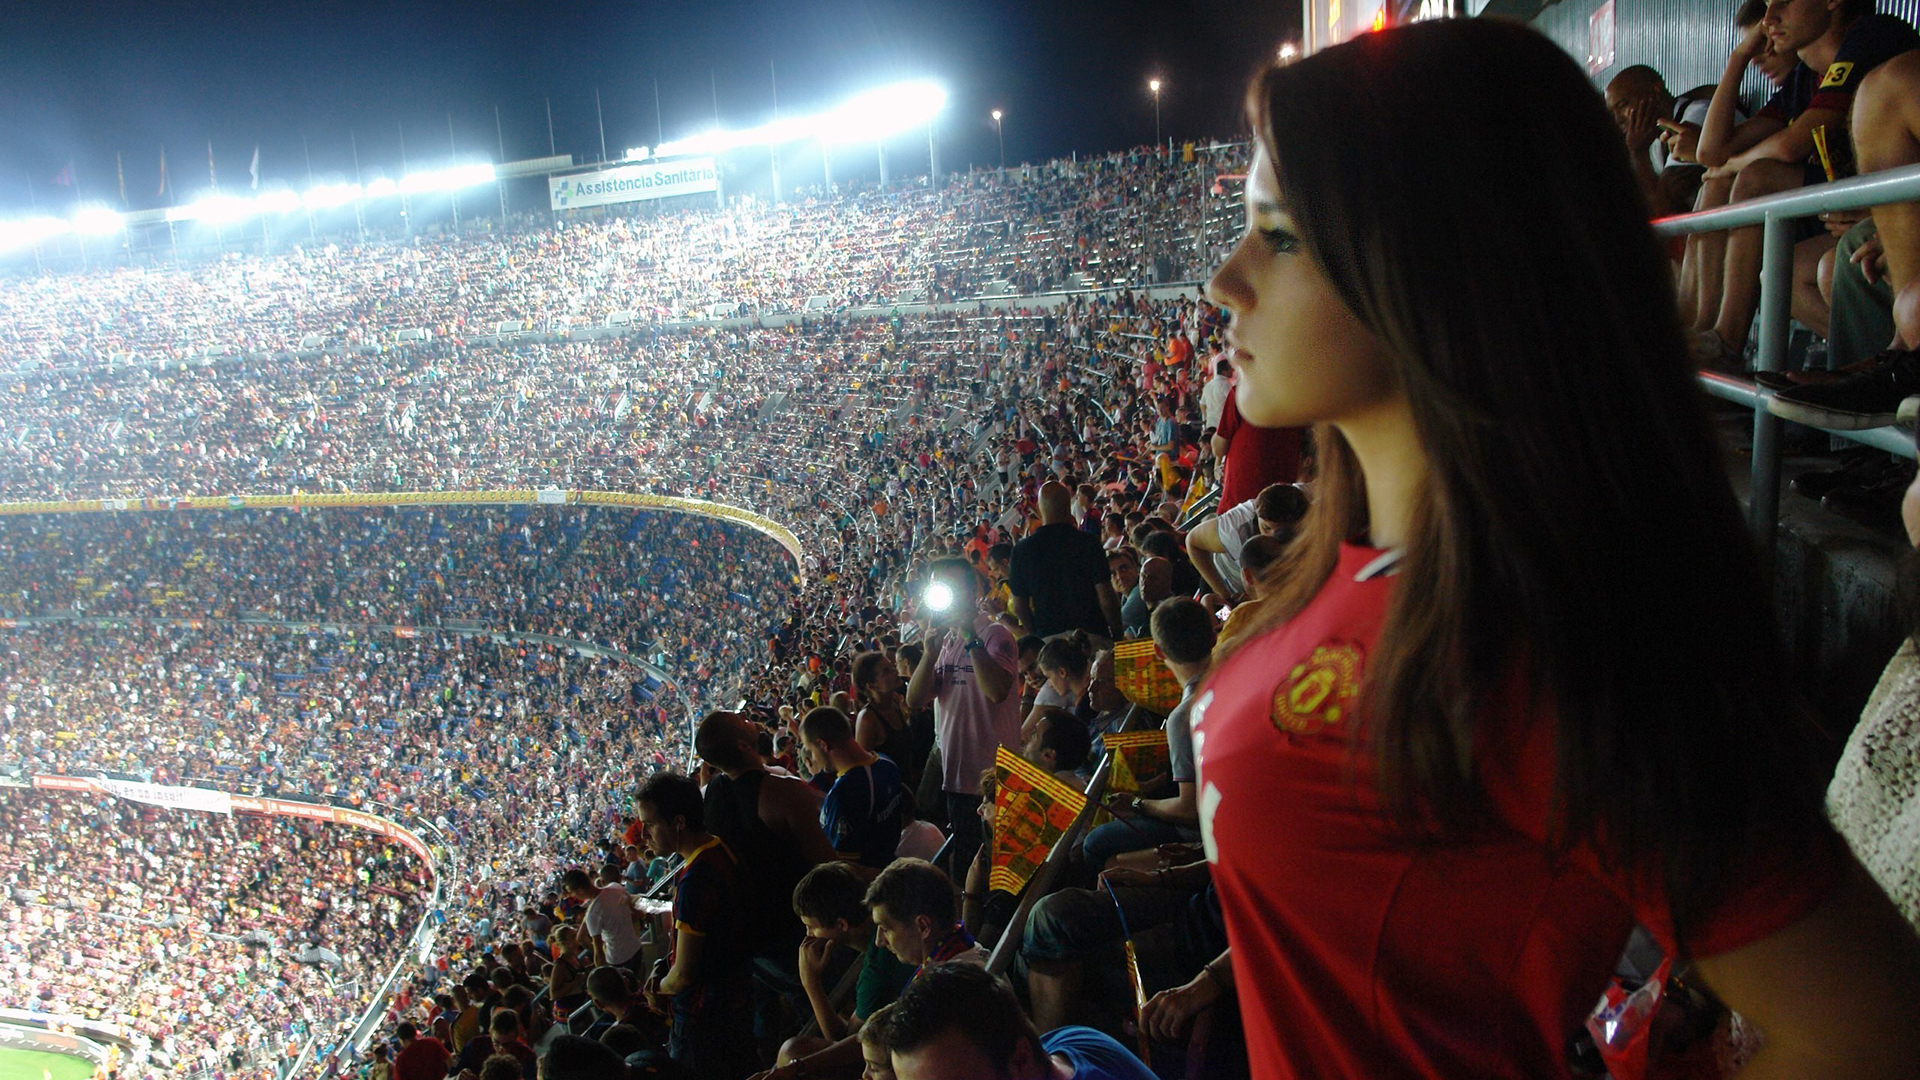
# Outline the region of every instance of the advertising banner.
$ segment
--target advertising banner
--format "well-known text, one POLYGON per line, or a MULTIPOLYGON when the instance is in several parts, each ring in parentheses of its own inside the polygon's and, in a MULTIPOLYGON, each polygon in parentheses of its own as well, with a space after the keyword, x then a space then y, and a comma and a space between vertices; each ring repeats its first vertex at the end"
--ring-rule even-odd
POLYGON ((110 779, 101 777, 93 780, 94 784, 105 792, 126 800, 174 809, 182 809, 221 814, 232 814, 231 793, 192 787, 180 787, 110 779))
POLYGON ((623 165, 591 172, 549 178, 550 199, 553 210, 577 209, 717 191, 718 177, 714 159, 707 157, 654 163, 623 165))

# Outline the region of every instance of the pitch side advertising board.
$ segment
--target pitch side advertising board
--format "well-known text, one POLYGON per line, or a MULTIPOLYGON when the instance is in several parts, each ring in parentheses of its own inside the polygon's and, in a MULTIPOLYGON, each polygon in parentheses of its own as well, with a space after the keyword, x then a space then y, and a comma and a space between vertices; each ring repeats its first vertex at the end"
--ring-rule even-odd
POLYGON ((713 157, 704 157, 653 163, 623 165, 589 172, 549 178, 551 207, 557 211, 713 192, 718 189, 718 175, 713 157))

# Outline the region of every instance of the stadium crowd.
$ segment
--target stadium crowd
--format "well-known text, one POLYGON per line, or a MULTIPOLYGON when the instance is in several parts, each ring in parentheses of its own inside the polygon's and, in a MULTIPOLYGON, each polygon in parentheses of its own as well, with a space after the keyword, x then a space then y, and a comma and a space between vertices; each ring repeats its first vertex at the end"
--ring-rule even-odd
POLYGON ((563 327, 594 325, 621 311, 645 320, 739 313, 769 315, 801 311, 813 297, 833 308, 1085 287, 1142 285, 1159 263, 1168 280, 1192 280, 1205 268, 1201 238, 1209 183, 1233 149, 1171 156, 1143 150, 954 176, 936 189, 908 186, 774 204, 741 199, 724 208, 557 223, 551 228, 405 242, 313 247, 266 258, 229 258, 206 266, 122 268, 17 281, 0 298, 0 346, 27 367, 100 366, 118 355, 122 364, 202 355, 210 347, 272 354, 296 349, 309 335, 340 345, 378 344, 400 329, 422 328, 455 340, 493 332, 501 321, 563 327))
POLYGON ((426 870, 412 855, 367 834, 297 821, 167 810, 100 796, 10 790, 0 795, 0 883, 8 900, 0 928, 0 1006, 111 1020, 130 1032, 129 1075, 169 1075, 203 1070, 245 1080, 267 1080, 282 1050, 299 1044, 303 1035, 353 1021, 421 915, 428 890, 426 870))

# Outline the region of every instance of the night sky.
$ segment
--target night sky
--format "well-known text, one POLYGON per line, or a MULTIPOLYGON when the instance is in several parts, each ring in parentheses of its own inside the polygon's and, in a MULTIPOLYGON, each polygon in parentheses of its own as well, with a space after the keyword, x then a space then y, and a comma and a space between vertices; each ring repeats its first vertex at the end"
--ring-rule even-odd
MULTIPOLYGON (((78 3, 14 3, 0 17, 0 212, 22 212, 29 203, 28 177, 42 208, 64 209, 77 196, 53 183, 71 160, 81 198, 118 203, 115 152, 123 153, 128 205, 135 209, 186 200, 207 186, 207 143, 211 139, 221 186, 245 185, 254 145, 261 148, 263 185, 306 186, 305 138, 316 177, 352 177, 351 130, 365 175, 399 172, 403 128, 409 166, 430 167, 450 161, 448 114, 455 146, 468 161, 497 158, 494 107, 499 106, 508 160, 547 153, 544 99, 551 98, 557 147, 584 162, 599 156, 593 92, 601 91, 609 153, 655 141, 653 79, 659 78, 664 133, 671 139, 712 125, 715 83, 722 124, 744 127, 771 117, 769 64, 776 66, 782 114, 822 108, 860 90, 902 78, 932 76, 953 95, 939 129, 943 170, 998 161, 990 110, 1004 108, 1008 163, 1143 144, 1153 138, 1152 73, 1163 76, 1163 131, 1176 138, 1239 133, 1239 95, 1248 74, 1284 39, 1298 35, 1300 4, 1226 0, 1205 4, 1124 0, 981 0, 794 0, 785 3, 576 0, 541 4, 443 0, 399 4, 82 0, 78 3), (161 145, 177 196, 157 197, 161 145)), ((901 172, 925 171, 925 139, 906 136, 893 150, 901 172)), ((871 155, 853 149, 835 157, 835 178, 875 170, 871 155)), ((786 173, 819 167, 817 153, 795 153, 786 173)))

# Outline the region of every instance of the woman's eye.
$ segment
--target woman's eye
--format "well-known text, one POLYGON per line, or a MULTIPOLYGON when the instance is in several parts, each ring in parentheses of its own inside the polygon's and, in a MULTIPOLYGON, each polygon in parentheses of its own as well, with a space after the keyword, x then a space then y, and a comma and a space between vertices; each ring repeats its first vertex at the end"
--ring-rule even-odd
POLYGON ((1281 254, 1292 254, 1296 252, 1301 244, 1297 235, 1288 230, 1275 228, 1257 230, 1275 252, 1281 254))

